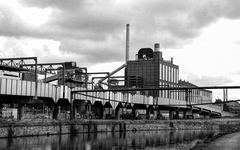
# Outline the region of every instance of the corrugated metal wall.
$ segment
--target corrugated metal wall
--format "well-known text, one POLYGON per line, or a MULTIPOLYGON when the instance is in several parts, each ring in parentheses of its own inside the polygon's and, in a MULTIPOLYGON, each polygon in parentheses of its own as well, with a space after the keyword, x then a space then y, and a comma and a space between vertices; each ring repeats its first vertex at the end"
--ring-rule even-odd
MULTIPOLYGON (((76 100, 85 100, 89 101, 93 104, 97 101, 101 101, 103 105, 107 102, 111 102, 110 103, 114 109, 116 108, 119 103, 129 103, 133 105, 136 104, 153 105, 153 98, 152 96, 148 96, 137 94, 126 93, 116 92, 90 92, 92 93, 88 93, 76 94, 74 98, 76 100)), ((0 78, 0 94, 3 95, 8 95, 31 96, 35 96, 35 82, 29 81, 20 80, 4 78, 0 78)), ((38 83, 38 87, 37 94, 38 97, 50 97, 56 102, 61 98, 63 98, 63 94, 64 88, 61 84, 61 86, 57 86, 52 84, 44 83, 38 83)), ((160 105, 175 105, 179 104, 184 105, 186 104, 186 101, 182 100, 165 98, 161 98, 159 97, 157 101, 159 106, 160 105)), ((217 107, 207 106, 198 106, 198 107, 214 111, 221 112, 221 111, 216 108, 217 107)), ((65 98, 69 100, 71 95, 71 89, 67 87, 65 87, 65 98)), ((73 88, 72 90, 84 90, 84 88, 73 88)))

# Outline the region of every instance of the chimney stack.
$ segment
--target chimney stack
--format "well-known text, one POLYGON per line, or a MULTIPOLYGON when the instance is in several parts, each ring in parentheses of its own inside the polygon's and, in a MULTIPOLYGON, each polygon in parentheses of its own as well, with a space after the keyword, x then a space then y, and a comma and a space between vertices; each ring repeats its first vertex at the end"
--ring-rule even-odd
POLYGON ((171 62, 173 65, 173 57, 171 57, 171 62))
POLYGON ((130 38, 130 33, 129 29, 130 25, 128 24, 126 24, 126 64, 128 60, 129 62, 129 53, 130 45, 130 41, 129 36, 130 38))
POLYGON ((159 43, 155 43, 154 46, 154 51, 159 51, 160 49, 160 44, 159 43))

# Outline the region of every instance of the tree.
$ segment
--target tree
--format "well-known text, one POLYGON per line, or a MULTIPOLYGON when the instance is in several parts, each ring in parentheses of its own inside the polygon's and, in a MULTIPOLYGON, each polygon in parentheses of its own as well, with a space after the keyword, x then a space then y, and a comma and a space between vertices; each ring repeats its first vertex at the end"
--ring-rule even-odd
POLYGON ((221 99, 217 99, 216 98, 215 103, 222 103, 222 100, 221 99))

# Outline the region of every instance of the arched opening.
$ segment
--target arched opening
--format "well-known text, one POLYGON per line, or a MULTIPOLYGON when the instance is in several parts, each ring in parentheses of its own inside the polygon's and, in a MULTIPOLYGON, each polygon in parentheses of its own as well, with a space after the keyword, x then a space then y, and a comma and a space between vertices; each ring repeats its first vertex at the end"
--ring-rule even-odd
POLYGON ((51 98, 42 97, 38 97, 38 99, 37 100, 33 99, 28 102, 28 103, 23 106, 24 111, 23 119, 26 118, 26 119, 28 118, 45 119, 52 119, 53 112, 53 108, 55 104, 53 99, 51 98))
POLYGON ((122 104, 123 103, 118 103, 118 104, 115 109, 115 119, 123 119, 122 116, 124 113, 124 109, 122 108, 124 108, 122 104))
POLYGON ((33 97, 29 96, 24 96, 4 95, 0 95, 0 109, 2 109, 2 116, 3 118, 12 119, 26 120, 27 119, 51 119, 52 117, 52 110, 53 110, 52 106, 54 106, 54 100, 51 98, 42 97, 38 97, 38 99, 33 99, 33 97))
POLYGON ((106 102, 104 106, 104 114, 103 114, 105 119, 114 119, 115 117, 114 110, 110 102, 106 102))
POLYGON ((75 119, 91 119, 93 116, 91 109, 92 109, 92 106, 90 101, 80 100, 75 100, 74 99, 73 104, 75 111, 75 119))
POLYGON ((98 119, 103 119, 104 115, 104 109, 102 104, 103 103, 99 101, 95 101, 95 102, 92 106, 92 108, 93 118, 98 119))
POLYGON ((56 118, 61 120, 70 119, 70 103, 68 99, 64 99, 60 98, 57 102, 55 107, 54 118, 56 117, 56 118))

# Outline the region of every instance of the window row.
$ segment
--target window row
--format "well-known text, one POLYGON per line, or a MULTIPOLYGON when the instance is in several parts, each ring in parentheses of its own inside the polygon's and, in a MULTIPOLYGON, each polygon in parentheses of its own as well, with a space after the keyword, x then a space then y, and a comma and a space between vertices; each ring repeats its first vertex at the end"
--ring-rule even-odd
POLYGON ((184 91, 179 91, 179 95, 178 99, 181 100, 186 100, 187 97, 188 102, 191 101, 189 102, 199 103, 203 103, 203 102, 206 98, 210 100, 212 99, 212 93, 207 91, 197 90, 191 90, 186 97, 186 92, 184 91))
POLYGON ((178 83, 179 77, 179 70, 176 68, 174 68, 170 66, 164 64, 160 64, 160 70, 159 68, 160 72, 160 80, 169 81, 169 82, 178 83))
MULTIPOLYGON (((174 90, 160 90, 159 93, 159 97, 164 98, 174 99, 178 99, 178 92, 174 90)), ((176 84, 170 84, 163 82, 160 81, 160 87, 166 88, 167 87, 178 87, 178 85, 176 84)))
MULTIPOLYGON (((159 97, 164 98, 174 99, 183 100, 185 101, 187 97, 187 101, 191 103, 204 103, 204 101, 205 99, 210 100, 212 99, 212 93, 207 91, 197 90, 193 90, 186 95, 186 92, 183 90, 160 90, 159 93, 159 97)), ((160 87, 178 87, 178 85, 168 84, 163 82, 161 83, 160 81, 160 87)))

